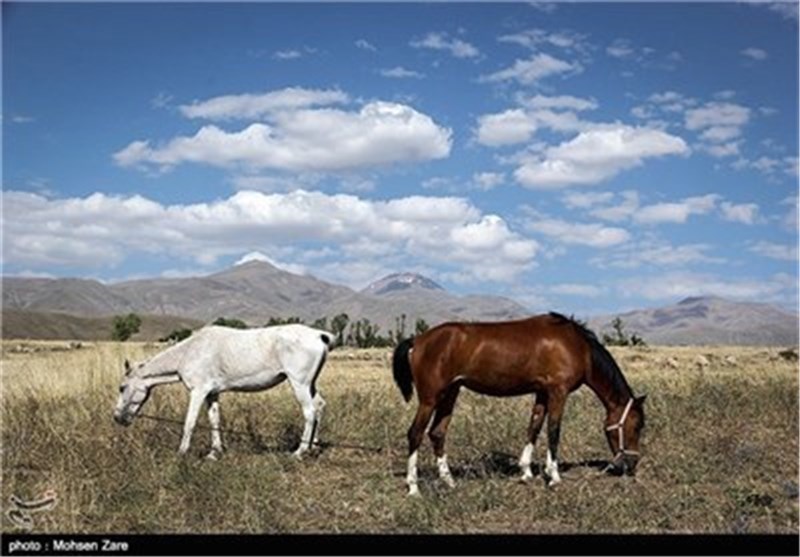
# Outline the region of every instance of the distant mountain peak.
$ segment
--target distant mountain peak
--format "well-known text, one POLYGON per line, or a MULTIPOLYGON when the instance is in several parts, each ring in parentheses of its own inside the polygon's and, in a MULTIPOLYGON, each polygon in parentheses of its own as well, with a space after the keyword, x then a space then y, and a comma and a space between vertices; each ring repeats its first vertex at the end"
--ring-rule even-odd
POLYGON ((387 293, 415 288, 429 290, 433 290, 444 291, 444 288, 432 280, 424 276, 415 273, 405 272, 388 275, 372 283, 362 290, 363 293, 374 295, 382 295, 387 293))

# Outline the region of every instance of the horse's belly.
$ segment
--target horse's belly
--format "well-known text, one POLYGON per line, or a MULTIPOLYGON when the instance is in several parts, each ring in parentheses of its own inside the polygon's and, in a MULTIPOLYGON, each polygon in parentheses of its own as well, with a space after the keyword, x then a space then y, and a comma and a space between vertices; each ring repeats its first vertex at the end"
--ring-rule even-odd
POLYGON ((282 373, 266 372, 262 372, 245 376, 233 377, 227 381, 226 389, 234 391, 257 391, 269 389, 279 384, 286 379, 286 375, 282 373))
POLYGON ((535 392, 541 388, 534 383, 512 381, 504 382, 499 382, 491 384, 484 383, 478 380, 466 379, 461 383, 467 388, 481 394, 493 396, 518 396, 535 392))

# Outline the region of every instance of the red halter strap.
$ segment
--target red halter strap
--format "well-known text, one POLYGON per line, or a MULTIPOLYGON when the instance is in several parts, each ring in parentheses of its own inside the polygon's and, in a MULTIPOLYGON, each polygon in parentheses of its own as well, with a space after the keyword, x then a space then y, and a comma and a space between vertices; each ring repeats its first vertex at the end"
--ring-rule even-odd
POLYGON ((627 455, 639 455, 639 451, 625 449, 624 442, 624 436, 623 427, 634 401, 634 398, 630 398, 625 407, 621 417, 618 422, 606 427, 606 431, 611 431, 618 430, 618 450, 614 460, 618 460, 620 456, 627 455))

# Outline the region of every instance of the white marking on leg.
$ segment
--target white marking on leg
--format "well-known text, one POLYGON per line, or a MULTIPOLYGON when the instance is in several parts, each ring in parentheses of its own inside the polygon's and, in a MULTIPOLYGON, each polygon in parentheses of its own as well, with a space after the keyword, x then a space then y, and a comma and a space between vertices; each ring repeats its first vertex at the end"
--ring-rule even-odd
POLYGON ((220 431, 220 417, 219 402, 217 398, 215 398, 209 402, 208 411, 208 416, 211 427, 211 450, 206 457, 211 460, 217 460, 222 453, 223 449, 220 431))
POLYGON ((314 396, 313 401, 316 412, 316 419, 314 427, 314 437, 312 441, 315 445, 319 443, 319 437, 320 425, 324 407, 326 406, 326 403, 319 393, 314 396))
POLYGON ((533 443, 526 444, 520 457, 519 464, 523 472, 522 481, 530 481, 533 477, 531 466, 534 447, 533 443))
POLYGON ((548 448, 546 458, 546 473, 550 480, 549 485, 553 485, 562 482, 558 471, 558 465, 557 461, 553 458, 550 450, 548 448))
POLYGON ((414 451, 408 458, 408 468, 406 482, 409 489, 408 496, 419 495, 417 474, 417 465, 418 451, 414 451))
POLYGON ((437 464, 439 472, 440 478, 451 488, 455 487, 455 483, 448 465, 447 459, 446 455, 442 455, 441 457, 437 457, 437 464))

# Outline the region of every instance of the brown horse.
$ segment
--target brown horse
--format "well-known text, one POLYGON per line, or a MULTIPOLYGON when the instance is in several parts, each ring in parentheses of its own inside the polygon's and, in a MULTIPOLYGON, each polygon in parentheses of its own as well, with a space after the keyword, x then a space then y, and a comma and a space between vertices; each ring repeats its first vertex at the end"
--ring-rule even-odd
POLYGON ((592 332, 576 321, 555 312, 516 321, 489 323, 445 323, 400 343, 393 352, 393 377, 407 403, 416 387, 419 404, 414 420, 408 432, 409 453, 407 482, 410 496, 417 494, 417 455, 426 427, 434 416, 429 435, 433 445, 441 478, 450 486, 454 486, 444 450, 447 427, 461 386, 482 394, 496 396, 535 395, 526 444, 519 460, 524 482, 532 479, 531 464, 534 444, 546 416, 548 416, 548 447, 545 474, 551 486, 559 481, 557 454, 562 414, 567 395, 585 383, 594 391, 606 408, 606 436, 613 455, 611 470, 632 475, 639 459, 639 437, 644 424, 644 397, 635 397, 614 359, 592 332))

